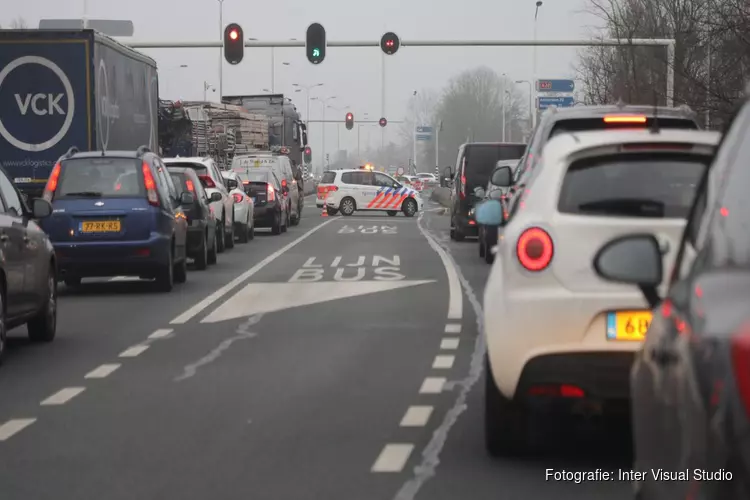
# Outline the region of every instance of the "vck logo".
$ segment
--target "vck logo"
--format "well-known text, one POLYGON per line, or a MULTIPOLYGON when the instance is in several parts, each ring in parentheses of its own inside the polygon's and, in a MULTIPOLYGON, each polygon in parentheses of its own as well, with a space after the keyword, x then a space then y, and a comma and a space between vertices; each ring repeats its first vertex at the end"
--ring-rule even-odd
POLYGON ((40 143, 31 143, 18 139, 9 131, 4 123, 0 119, 0 135, 13 146, 24 151, 39 152, 52 148, 64 138, 69 130, 75 114, 75 102, 73 88, 69 79, 62 69, 49 59, 39 56, 23 56, 12 61, 0 71, 0 92, 3 84, 11 73, 20 67, 27 65, 40 65, 52 71, 62 84, 65 93, 15 93, 14 97, 19 113, 22 117, 34 115, 41 117, 54 117, 60 115, 64 116, 64 120, 60 129, 49 139, 40 143), (64 96, 67 103, 67 110, 63 100, 64 96))

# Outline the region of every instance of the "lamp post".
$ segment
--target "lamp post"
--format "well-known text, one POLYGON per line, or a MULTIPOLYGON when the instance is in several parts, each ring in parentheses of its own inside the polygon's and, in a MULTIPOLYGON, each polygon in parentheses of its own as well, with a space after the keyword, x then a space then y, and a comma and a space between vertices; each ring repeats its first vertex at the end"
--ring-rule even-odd
MULTIPOLYGON (((536 98, 537 72, 537 47, 538 46, 534 45, 533 50, 533 75, 534 98, 536 98)), ((537 0, 535 6, 534 23, 533 32, 533 36, 535 43, 537 40, 537 23, 539 10, 543 3, 541 0, 537 0)), ((533 115, 532 113, 533 121, 532 129, 536 126, 536 111, 535 109, 533 115)))
POLYGON ((322 136, 322 145, 321 150, 322 158, 321 165, 325 167, 325 153, 326 147, 325 138, 326 122, 325 124, 326 114, 326 107, 329 100, 336 99, 337 96, 330 96, 325 98, 315 97, 309 99, 312 100, 316 100, 322 103, 323 111, 322 136))

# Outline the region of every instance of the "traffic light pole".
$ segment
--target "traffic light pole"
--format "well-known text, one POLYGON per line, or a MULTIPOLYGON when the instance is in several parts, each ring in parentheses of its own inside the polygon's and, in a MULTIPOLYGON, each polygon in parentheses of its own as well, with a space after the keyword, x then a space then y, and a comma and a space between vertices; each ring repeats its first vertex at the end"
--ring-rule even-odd
MULTIPOLYGON (((674 77, 675 49, 676 41, 672 39, 654 39, 634 38, 632 39, 601 39, 579 40, 415 40, 411 41, 401 40, 401 46, 412 47, 578 47, 606 46, 613 47, 621 46, 625 47, 640 46, 663 46, 667 48, 667 76, 666 103, 668 107, 674 105, 674 77)), ((132 48, 219 48, 223 47, 223 41, 182 41, 176 42, 154 41, 134 41, 119 39, 118 41, 132 48)), ((272 41, 245 40, 245 47, 267 48, 274 47, 305 47, 305 41, 296 40, 272 41)), ((371 47, 376 48, 380 47, 380 41, 327 41, 327 47, 371 47)))

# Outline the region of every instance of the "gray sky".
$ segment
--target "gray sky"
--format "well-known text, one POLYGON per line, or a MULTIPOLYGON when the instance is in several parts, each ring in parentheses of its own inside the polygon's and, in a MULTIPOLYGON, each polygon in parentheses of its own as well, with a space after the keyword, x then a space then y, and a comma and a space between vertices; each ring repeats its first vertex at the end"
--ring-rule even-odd
MULTIPOLYGON (((224 23, 237 22, 242 25, 246 36, 263 40, 304 39, 307 26, 313 21, 325 25, 329 40, 378 40, 384 31, 394 31, 403 39, 533 39, 535 0, 404 0, 391 2, 352 0, 294 0, 258 1, 224 0, 224 23)), ((302 114, 307 114, 304 93, 294 93, 292 83, 325 85, 312 91, 311 96, 337 96, 329 105, 348 106, 358 119, 366 112, 375 120, 381 113, 381 51, 375 48, 329 48, 324 62, 316 67, 307 62, 303 48, 275 49, 275 90, 292 98, 302 114)), ((386 57, 386 118, 400 120, 413 90, 443 87, 451 77, 466 69, 486 65, 514 80, 532 79, 532 48, 403 48, 396 55, 386 57)), ((89 18, 132 19, 135 26, 135 40, 187 40, 220 39, 218 0, 88 0, 89 18)), ((204 80, 218 87, 218 49, 143 49, 159 64, 162 98, 202 99, 204 80)), ((597 20, 585 12, 586 0, 546 0, 540 11, 537 27, 539 39, 575 39, 588 37, 597 20)), ((244 62, 235 67, 224 64, 224 94, 261 94, 263 89, 271 87, 271 49, 246 49, 244 62)), ((37 27, 39 18, 77 18, 83 14, 84 0, 24 0, 5 7, 0 22, 5 27, 16 16, 23 17, 31 27, 37 27)), ((538 77, 543 78, 567 78, 573 76, 576 48, 539 48, 538 53, 538 77)), ((341 149, 356 149, 356 134, 341 127, 341 149)), ((326 131, 326 149, 332 152, 337 146, 336 129, 330 124, 326 131)), ((311 126, 311 146, 320 152, 320 124, 311 126)), ((321 119, 323 111, 321 103, 310 101, 311 119, 321 119)), ((326 109, 326 118, 344 118, 344 110, 326 109)), ((397 128, 386 127, 386 141, 398 139, 397 128)), ((381 135, 372 133, 373 145, 381 135)), ((218 99, 218 93, 209 95, 209 99, 218 99)))

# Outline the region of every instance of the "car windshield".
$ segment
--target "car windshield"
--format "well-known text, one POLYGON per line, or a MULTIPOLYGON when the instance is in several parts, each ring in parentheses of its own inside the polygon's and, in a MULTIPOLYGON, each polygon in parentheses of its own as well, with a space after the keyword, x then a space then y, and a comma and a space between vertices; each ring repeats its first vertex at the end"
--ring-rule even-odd
POLYGON ((484 187, 487 183, 498 161, 503 160, 510 160, 520 158, 524 153, 526 146, 523 144, 496 144, 480 145, 474 144, 467 146, 465 157, 466 162, 464 174, 467 180, 467 187, 471 192, 476 186, 484 187))
POLYGON ((200 163, 190 162, 170 162, 166 164, 169 167, 176 167, 191 168, 195 171, 197 175, 201 176, 208 175, 208 167, 200 163))
POLYGON ((270 173, 267 171, 250 171, 244 175, 244 178, 240 173, 240 176, 243 180, 243 182, 247 181, 248 182, 268 182, 270 178, 270 173))
POLYGON ((55 198, 72 197, 138 197, 146 195, 140 167, 142 163, 134 158, 125 158, 95 157, 93 158, 80 158, 70 159, 63 162, 57 188, 55 192, 55 198))
POLYGON ((683 218, 687 216, 693 201, 697 184, 710 159, 699 155, 679 155, 644 153, 635 155, 615 155, 582 160, 571 165, 564 178, 559 198, 558 208, 559 212, 584 215, 671 218, 683 218))

